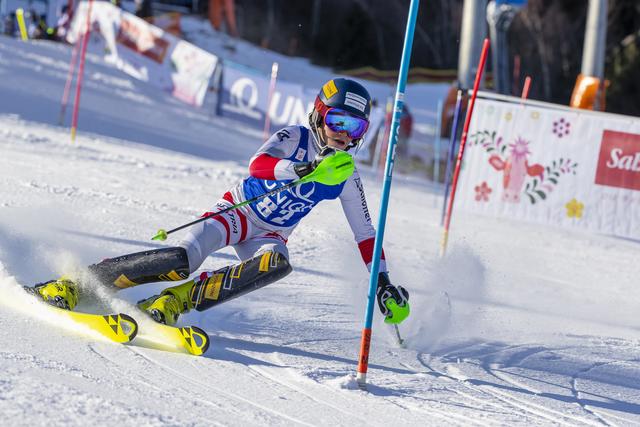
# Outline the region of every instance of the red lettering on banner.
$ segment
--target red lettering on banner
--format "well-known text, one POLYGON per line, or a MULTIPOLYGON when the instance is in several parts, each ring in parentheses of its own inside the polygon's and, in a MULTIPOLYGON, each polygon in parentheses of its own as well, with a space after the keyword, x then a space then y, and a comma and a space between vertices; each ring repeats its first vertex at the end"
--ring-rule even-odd
POLYGON ((603 133, 595 180, 595 184, 636 190, 640 190, 640 135, 614 131, 606 130, 603 133))
POLYGON ((123 17, 121 21, 117 37, 117 42, 145 56, 158 63, 162 63, 169 47, 169 42, 161 38, 154 36, 145 25, 149 25, 145 23, 140 24, 136 22, 123 17))

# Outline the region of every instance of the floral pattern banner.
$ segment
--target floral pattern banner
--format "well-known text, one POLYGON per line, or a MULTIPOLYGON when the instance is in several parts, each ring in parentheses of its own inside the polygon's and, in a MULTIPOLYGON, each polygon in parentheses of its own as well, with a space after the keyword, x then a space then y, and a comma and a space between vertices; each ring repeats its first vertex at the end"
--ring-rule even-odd
POLYGON ((547 108, 497 101, 478 99, 474 111, 465 151, 456 207, 468 212, 535 222, 621 236, 640 240, 640 119, 589 111, 547 108))

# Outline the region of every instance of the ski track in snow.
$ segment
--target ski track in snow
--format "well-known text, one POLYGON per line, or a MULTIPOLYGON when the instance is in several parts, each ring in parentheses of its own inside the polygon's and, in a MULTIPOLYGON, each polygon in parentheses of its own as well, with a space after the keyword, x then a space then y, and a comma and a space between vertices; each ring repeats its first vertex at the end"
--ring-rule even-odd
MULTIPOLYGON (((596 363, 567 375, 566 380, 570 385, 569 387, 559 386, 570 389, 574 401, 585 414, 568 415, 567 413, 549 408, 542 404, 535 403, 532 399, 526 399, 526 395, 531 395, 571 401, 567 396, 554 396, 550 393, 542 390, 542 387, 529 385, 525 381, 533 379, 525 374, 513 373, 511 369, 520 367, 527 359, 549 353, 562 352, 568 350, 578 350, 571 347, 552 349, 522 345, 505 347, 499 350, 486 352, 476 351, 472 352, 474 358, 480 359, 477 363, 464 356, 466 350, 472 350, 477 344, 455 349, 440 357, 417 355, 420 364, 439 377, 448 379, 464 386, 469 391, 462 394, 479 402, 488 403, 497 408, 504 409, 499 402, 521 410, 529 416, 535 417, 533 422, 554 423, 565 425, 588 425, 592 426, 605 425, 630 425, 635 423, 632 418, 611 414, 603 414, 594 406, 589 405, 582 397, 577 384, 579 378, 594 369, 619 362, 608 362, 596 363), (473 367, 480 367, 485 375, 468 372, 473 367), (492 383, 481 376, 491 378, 497 382, 492 383), (430 362, 425 362, 424 357, 432 358, 430 362), (481 361, 489 357, 491 362, 481 361), (488 401, 484 400, 488 397, 495 398, 488 401), (434 364, 441 365, 434 369, 434 364)), ((545 381, 535 380, 541 384, 545 381)), ((481 342, 480 347, 485 345, 481 342)))
MULTIPOLYGON (((213 338, 207 354, 200 358, 157 350, 141 338, 126 346, 103 341, 76 327, 53 327, 54 317, 39 314, 38 306, 16 296, 16 284, 33 284, 106 257, 164 246, 149 239, 158 227, 177 226, 208 210, 225 191, 245 176, 248 160, 259 144, 260 133, 204 110, 191 109, 106 66, 98 56, 88 56, 80 129, 75 145, 69 143, 68 129, 56 126, 59 102, 70 54, 69 47, 50 43, 24 43, 0 37, 0 149, 4 160, 0 186, 0 288, 5 296, 0 307, 0 415, 10 425, 208 426, 213 425, 331 425, 342 426, 435 425, 486 426, 509 425, 640 426, 640 325, 637 313, 640 246, 635 242, 489 218, 456 215, 448 257, 439 258, 441 189, 427 182, 395 176, 384 243, 392 279, 411 291, 412 315, 400 328, 409 348, 396 348, 392 334, 376 313, 366 393, 354 385, 368 277, 336 201, 320 204, 290 237, 289 248, 294 272, 276 284, 204 313, 189 313, 182 322, 201 325, 213 338)), ((110 309, 124 311, 139 299, 158 292, 164 284, 149 284, 121 291, 110 309)), ((373 171, 361 170, 373 219, 377 217, 380 182, 373 171)), ((234 261, 232 251, 225 250, 208 258, 201 269, 214 269, 234 261)), ((286 71, 288 58, 281 57, 281 68, 286 71)))

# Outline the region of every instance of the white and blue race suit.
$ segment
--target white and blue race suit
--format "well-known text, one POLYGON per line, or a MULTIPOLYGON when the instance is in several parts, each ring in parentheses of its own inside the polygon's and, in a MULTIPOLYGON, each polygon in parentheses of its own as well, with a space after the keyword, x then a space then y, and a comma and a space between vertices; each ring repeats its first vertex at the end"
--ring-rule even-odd
MULTIPOLYGON (((375 235, 361 179, 356 169, 351 177, 341 184, 332 186, 313 182, 302 184, 216 217, 192 227, 187 238, 182 245, 188 250, 190 267, 192 271, 212 252, 227 245, 233 246, 241 260, 265 249, 277 250, 287 256, 286 242, 289 236, 302 219, 321 201, 339 198, 365 265, 370 269, 375 235)), ((214 208, 214 212, 261 195, 299 178, 293 167, 295 163, 313 161, 318 152, 308 129, 303 126, 288 126, 277 132, 260 147, 250 161, 250 175, 224 195, 214 208)), ((383 253, 379 271, 387 271, 383 253)))
MULTIPOLYGON (((270 227, 276 227, 285 229, 293 227, 298 224, 300 220, 310 212, 315 205, 324 200, 335 199, 339 197, 345 187, 346 181, 338 185, 330 186, 315 182, 309 182, 293 187, 249 205, 254 217, 270 227)), ((271 141, 259 151, 271 154, 268 150, 274 151, 273 148, 281 149, 288 146, 283 159, 295 162, 302 158, 310 162, 309 155, 309 131, 303 127, 298 127, 300 137, 295 139, 294 132, 286 129, 277 133, 275 137, 283 139, 276 144, 271 141), (267 152, 262 150, 267 147, 267 152)), ((298 177, 280 180, 262 179, 250 176, 243 181, 242 188, 243 197, 247 200, 286 185, 298 177)))

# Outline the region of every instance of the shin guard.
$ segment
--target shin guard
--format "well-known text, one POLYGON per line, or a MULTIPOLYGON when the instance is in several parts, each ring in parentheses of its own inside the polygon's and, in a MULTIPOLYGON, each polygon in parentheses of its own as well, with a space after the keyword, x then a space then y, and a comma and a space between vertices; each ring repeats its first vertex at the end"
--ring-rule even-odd
POLYGON ((290 273, 292 269, 286 257, 278 252, 269 251, 236 265, 225 267, 217 271, 204 273, 195 281, 189 293, 191 305, 198 311, 202 311, 224 302, 258 289, 281 279, 290 273))

